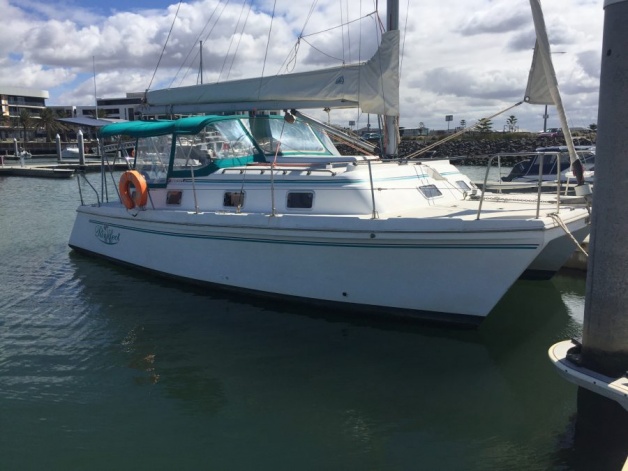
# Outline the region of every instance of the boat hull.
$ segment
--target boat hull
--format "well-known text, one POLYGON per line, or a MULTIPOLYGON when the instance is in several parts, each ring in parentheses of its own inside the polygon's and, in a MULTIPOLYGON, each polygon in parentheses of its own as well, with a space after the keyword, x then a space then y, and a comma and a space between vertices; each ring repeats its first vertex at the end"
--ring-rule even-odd
POLYGON ((544 242, 542 230, 497 232, 460 227, 458 231, 444 230, 433 230, 408 230, 412 221, 396 221, 354 217, 340 218, 275 216, 255 214, 172 212, 162 218, 156 212, 142 211, 134 215, 119 207, 79 207, 69 244, 75 249, 163 275, 197 283, 217 285, 227 288, 334 304, 353 309, 449 321, 453 320, 474 323, 488 314, 499 300, 540 252, 544 242), (314 218, 317 230, 308 227, 314 218))
MULTIPOLYGON (((549 242, 522 275, 521 279, 547 280, 552 278, 568 261, 578 249, 573 240, 569 237, 561 237, 553 239, 549 242)), ((572 231, 571 234, 575 239, 581 245, 590 232, 590 225, 586 225, 572 231)))

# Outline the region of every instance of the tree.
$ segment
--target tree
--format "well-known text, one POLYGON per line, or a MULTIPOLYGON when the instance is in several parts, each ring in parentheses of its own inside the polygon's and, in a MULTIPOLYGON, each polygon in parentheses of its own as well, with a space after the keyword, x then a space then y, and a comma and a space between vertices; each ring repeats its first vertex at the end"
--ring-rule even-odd
POLYGON ((517 125, 516 127, 517 119, 514 115, 510 115, 506 122, 506 123, 508 127, 508 131, 511 132, 513 132, 517 130, 517 125))
POLYGON ((479 123, 476 128, 481 133, 488 133, 492 131, 492 128, 493 124, 491 120, 486 118, 479 120, 479 123))
POLYGON ((34 122, 34 118, 28 110, 24 109, 19 113, 18 122, 23 131, 23 142, 26 143, 27 139, 27 130, 33 127, 34 122))
POLYGON ((65 130, 67 128, 62 123, 57 120, 58 116, 51 108, 46 108, 41 111, 40 117, 40 126, 45 129, 47 142, 52 142, 53 136, 65 130))

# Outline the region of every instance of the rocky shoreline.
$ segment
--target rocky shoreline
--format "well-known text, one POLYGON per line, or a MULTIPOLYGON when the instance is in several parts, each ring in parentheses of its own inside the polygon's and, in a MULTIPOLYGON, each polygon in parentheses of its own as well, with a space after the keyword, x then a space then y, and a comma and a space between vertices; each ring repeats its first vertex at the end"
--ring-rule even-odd
MULTIPOLYGON (((531 136, 516 138, 481 139, 467 138, 455 139, 444 143, 418 157, 418 159, 432 159, 437 158, 450 159, 461 165, 486 165, 487 157, 500 153, 534 152, 538 147, 559 146, 565 146, 565 141, 561 138, 555 138, 531 136)), ((399 146, 399 156, 403 158, 433 144, 438 141, 418 138, 418 139, 403 139, 399 146)), ((594 145, 590 138, 580 137, 574 139, 576 145, 594 145)), ((525 159, 525 157, 504 157, 501 163, 514 164, 525 159)), ((344 154, 355 154, 355 150, 343 145, 338 145, 339 150, 344 154)))

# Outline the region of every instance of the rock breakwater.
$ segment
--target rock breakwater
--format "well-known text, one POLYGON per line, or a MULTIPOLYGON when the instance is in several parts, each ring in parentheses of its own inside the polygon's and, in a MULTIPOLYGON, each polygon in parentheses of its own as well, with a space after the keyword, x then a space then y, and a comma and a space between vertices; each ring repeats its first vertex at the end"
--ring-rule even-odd
MULTIPOLYGON (((417 159, 439 158, 450 159, 461 165, 486 165, 487 157, 500 153, 510 153, 533 152, 540 147, 565 145, 563 138, 554 138, 531 136, 517 138, 465 138, 451 140, 435 147, 430 151, 417 157, 417 159)), ((417 138, 419 139, 403 139, 399 146, 399 156, 403 158, 411 155, 437 142, 437 140, 417 138)), ((501 163, 512 164, 525 159, 520 156, 504 157, 501 163)), ((584 137, 574 139, 576 145, 593 145, 591 139, 584 137)), ((338 149, 345 155, 355 154, 355 150, 341 144, 338 149)))

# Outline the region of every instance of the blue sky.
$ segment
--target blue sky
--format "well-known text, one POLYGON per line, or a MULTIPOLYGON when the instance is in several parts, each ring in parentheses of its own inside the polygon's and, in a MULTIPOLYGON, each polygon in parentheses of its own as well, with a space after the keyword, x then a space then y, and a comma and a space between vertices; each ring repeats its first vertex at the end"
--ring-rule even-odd
MULTIPOLYGON (((111 98, 151 88, 194 83, 198 70, 198 37, 206 40, 204 51, 204 76, 206 82, 280 73, 337 65, 330 57, 341 58, 348 62, 367 59, 376 49, 375 20, 366 14, 374 11, 375 0, 317 0, 311 12, 312 1, 277 0, 274 20, 269 17, 276 0, 255 0, 252 8, 249 0, 200 0, 183 2, 159 68, 155 70, 171 27, 178 2, 161 0, 120 1, 36 0, 0 0, 0 8, 7 19, 3 24, 3 40, 0 44, 0 85, 28 87, 50 91, 48 104, 93 105, 95 69, 97 96, 111 98), (338 28, 297 43, 297 35, 307 20, 306 33, 321 31, 351 21, 351 27, 338 28), (296 61, 289 60, 296 50, 296 61), (243 36, 241 27, 247 19, 243 36)), ((400 0, 402 40, 401 126, 416 127, 422 122, 429 128, 446 128, 445 115, 454 114, 454 124, 475 122, 521 100, 530 65, 534 39, 529 0, 430 0, 414 1, 400 0)), ((564 52, 554 59, 564 103, 572 125, 585 127, 597 121, 597 108, 603 15, 602 0, 545 0, 543 4, 552 50, 564 52)), ((522 129, 537 130, 542 127, 542 110, 526 104, 514 112, 522 129)), ((348 120, 366 121, 366 117, 334 109, 331 120, 345 125, 348 120)), ((559 126, 555 114, 550 110, 550 128, 559 126)), ((506 117, 494 119, 494 127, 500 129, 506 117)), ((386 11, 379 11, 383 21, 386 11)))

